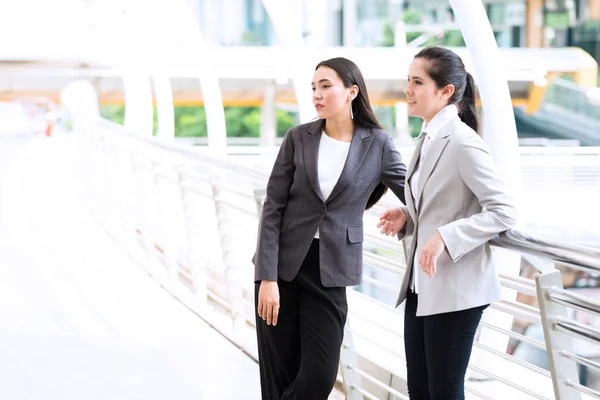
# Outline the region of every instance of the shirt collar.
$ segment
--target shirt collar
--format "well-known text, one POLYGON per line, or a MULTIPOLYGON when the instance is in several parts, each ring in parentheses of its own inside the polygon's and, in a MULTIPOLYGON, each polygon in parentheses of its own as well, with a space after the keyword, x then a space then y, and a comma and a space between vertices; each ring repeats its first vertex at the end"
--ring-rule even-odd
POLYGON ((421 135, 425 131, 430 140, 435 140, 435 139, 440 131, 448 121, 457 116, 458 116, 458 110, 455 104, 451 104, 446 106, 437 113, 428 124, 423 123, 421 133, 421 135))

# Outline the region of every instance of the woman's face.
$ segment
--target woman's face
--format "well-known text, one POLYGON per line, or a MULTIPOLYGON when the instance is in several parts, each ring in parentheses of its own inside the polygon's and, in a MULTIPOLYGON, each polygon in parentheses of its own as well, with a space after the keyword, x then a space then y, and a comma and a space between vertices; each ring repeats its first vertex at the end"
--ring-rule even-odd
POLYGON ((410 116, 423 118, 427 124, 442 108, 448 104, 448 100, 454 91, 454 87, 450 84, 443 89, 439 89, 434 81, 427 73, 429 62, 422 58, 415 58, 409 67, 408 84, 404 91, 408 101, 408 113, 410 116))
POLYGON ((342 80, 334 70, 325 66, 321 66, 315 72, 313 76, 312 86, 313 94, 313 102, 319 119, 351 119, 350 108, 351 102, 358 92, 358 88, 354 85, 351 89, 345 87, 342 80))

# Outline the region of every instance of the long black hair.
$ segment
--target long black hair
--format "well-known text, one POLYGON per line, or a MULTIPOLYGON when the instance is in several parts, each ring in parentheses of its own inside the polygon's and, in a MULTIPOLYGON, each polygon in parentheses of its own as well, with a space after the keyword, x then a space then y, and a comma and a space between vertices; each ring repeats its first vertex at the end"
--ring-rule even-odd
POLYGON ((367 128, 371 128, 382 129, 371 106, 365 82, 362 73, 356 64, 350 60, 342 57, 337 57, 320 62, 315 69, 316 70, 323 66, 330 68, 335 71, 342 81, 346 88, 350 88, 355 85, 359 88, 358 93, 351 104, 355 124, 367 128))
MULTIPOLYGON (((355 85, 359 88, 358 93, 351 104, 355 124, 367 128, 382 129, 371 106, 365 82, 362 73, 356 64, 350 60, 342 57, 336 57, 320 62, 315 69, 316 70, 323 66, 330 68, 335 71, 342 81, 346 88, 350 88, 355 85)), ((380 182, 371 194, 367 202, 366 209, 370 208, 380 200, 383 195, 387 192, 387 187, 380 182)))
POLYGON ((435 81, 437 88, 442 89, 451 83, 454 87, 454 93, 449 100, 449 104, 457 104, 461 120, 475 131, 478 132, 479 125, 475 103, 476 94, 474 81, 472 75, 466 71, 463 61, 457 54, 450 50, 439 46, 431 46, 423 49, 416 54, 415 58, 422 58, 429 61, 428 75, 435 81))

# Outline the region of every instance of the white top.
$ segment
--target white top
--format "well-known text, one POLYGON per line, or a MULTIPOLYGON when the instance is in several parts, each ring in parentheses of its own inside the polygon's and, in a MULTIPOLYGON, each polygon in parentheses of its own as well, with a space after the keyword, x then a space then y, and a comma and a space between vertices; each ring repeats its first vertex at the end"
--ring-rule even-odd
MULTIPOLYGON (((322 130, 318 156, 318 180, 323 201, 326 201, 331 194, 338 181, 344 167, 349 151, 351 143, 336 140, 330 137, 322 130)), ((319 231, 317 230, 314 238, 319 238, 319 231)))
MULTIPOLYGON (((446 106, 436 114, 427 125, 424 121, 420 135, 426 134, 420 153, 418 162, 410 178, 410 186, 415 205, 418 211, 419 201, 417 197, 417 190, 421 166, 426 155, 427 149, 430 143, 435 140, 441 129, 452 119, 458 115, 458 108, 453 104, 446 106)), ((413 262, 413 272, 411 280, 411 287, 414 293, 418 293, 418 275, 415 268, 420 268, 419 260, 419 252, 415 252, 415 256, 413 262)))

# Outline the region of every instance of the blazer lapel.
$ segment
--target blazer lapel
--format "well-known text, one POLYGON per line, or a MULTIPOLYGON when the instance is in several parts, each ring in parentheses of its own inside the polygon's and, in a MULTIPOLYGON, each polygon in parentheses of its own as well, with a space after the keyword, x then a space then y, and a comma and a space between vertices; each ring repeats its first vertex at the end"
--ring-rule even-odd
POLYGON ((318 155, 321 135, 323 124, 323 120, 318 120, 311 124, 305 135, 302 135, 302 145, 304 162, 308 177, 309 180, 313 189, 319 198, 323 201, 323 200, 318 179, 318 155))
POLYGON ((343 169, 341 175, 327 200, 328 203, 341 193, 352 180, 358 171, 364 160, 372 143, 373 139, 368 128, 356 126, 354 134, 351 143, 348 155, 343 169))
POLYGON ((406 181, 408 182, 414 171, 418 161, 420 157, 421 149, 426 135, 422 135, 418 140, 418 141, 413 152, 407 171, 406 181))
POLYGON ((407 170, 406 182, 407 190, 404 192, 407 193, 406 200, 406 204, 411 215, 414 221, 417 219, 416 208, 412 194, 412 189, 410 186, 410 179, 414 171, 419 160, 422 146, 426 135, 422 135, 419 139, 416 145, 407 170))
POLYGON ((420 205, 422 205, 421 198, 425 184, 432 173, 440 157, 448 143, 450 134, 454 131, 454 123, 448 123, 439 131, 437 138, 429 143, 421 168, 419 175, 419 181, 417 187, 416 199, 417 197, 420 210, 420 205))

